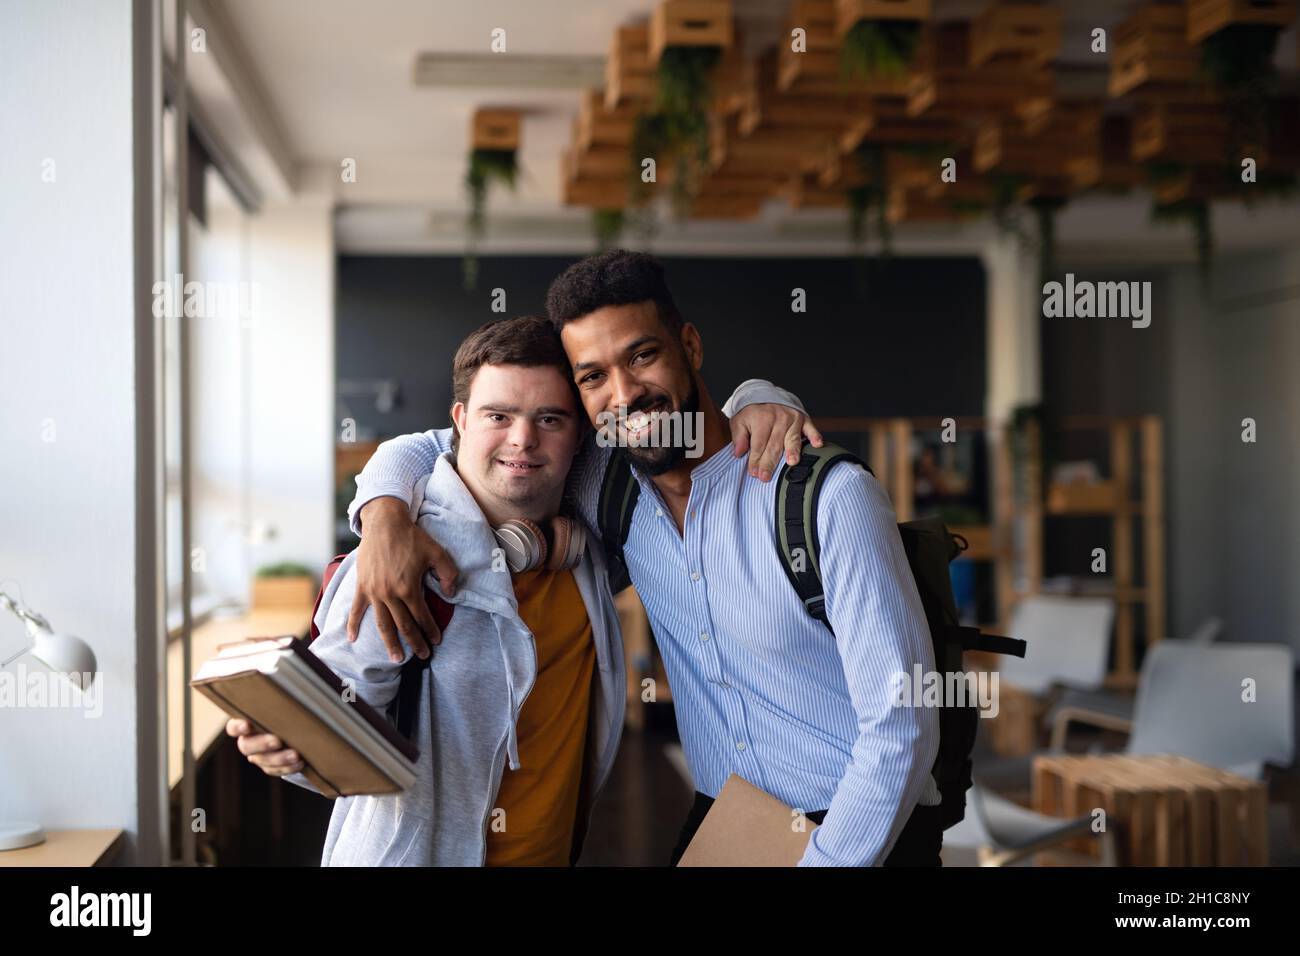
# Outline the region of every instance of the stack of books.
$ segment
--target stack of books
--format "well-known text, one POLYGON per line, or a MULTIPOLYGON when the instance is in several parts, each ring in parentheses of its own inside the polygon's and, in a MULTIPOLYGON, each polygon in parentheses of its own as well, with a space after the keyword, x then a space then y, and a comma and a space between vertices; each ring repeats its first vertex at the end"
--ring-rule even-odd
POLYGON ((418 752, 381 714, 361 699, 310 650, 306 642, 294 637, 253 638, 224 646, 196 672, 191 684, 233 717, 245 718, 263 731, 274 735, 299 754, 305 765, 303 774, 321 792, 330 797, 400 793, 414 782, 418 752))

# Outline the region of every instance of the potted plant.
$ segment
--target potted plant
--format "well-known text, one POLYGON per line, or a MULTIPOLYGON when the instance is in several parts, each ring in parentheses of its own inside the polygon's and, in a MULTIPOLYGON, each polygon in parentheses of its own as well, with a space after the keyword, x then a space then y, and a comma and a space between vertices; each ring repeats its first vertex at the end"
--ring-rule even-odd
POLYGON ((518 170, 516 149, 474 148, 469 155, 465 184, 469 208, 467 220, 468 247, 462 264, 465 287, 468 291, 476 288, 478 264, 475 248, 478 241, 485 233, 487 200, 489 188, 495 181, 514 192, 518 170))
POLYGON ((253 586, 252 602, 255 609, 312 607, 316 594, 316 581, 313 572, 301 563, 287 561, 263 566, 257 570, 253 586))
POLYGON ((679 216, 685 216, 698 190, 709 156, 709 110, 712 99, 713 73, 723 53, 719 46, 667 46, 662 52, 657 66, 655 95, 650 110, 636 118, 631 145, 631 166, 636 195, 644 197, 647 191, 641 181, 641 164, 646 157, 655 157, 658 164, 667 159, 673 163, 672 196, 674 209, 679 216))

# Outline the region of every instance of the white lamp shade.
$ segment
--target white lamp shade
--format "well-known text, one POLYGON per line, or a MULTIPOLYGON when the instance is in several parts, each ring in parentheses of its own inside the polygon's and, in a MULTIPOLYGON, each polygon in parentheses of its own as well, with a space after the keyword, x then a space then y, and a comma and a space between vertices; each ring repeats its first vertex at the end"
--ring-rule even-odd
POLYGON ((80 639, 69 635, 38 631, 34 632, 34 645, 29 654, 54 671, 62 673, 81 688, 82 674, 91 674, 89 681, 93 682, 98 667, 94 653, 88 644, 80 639))

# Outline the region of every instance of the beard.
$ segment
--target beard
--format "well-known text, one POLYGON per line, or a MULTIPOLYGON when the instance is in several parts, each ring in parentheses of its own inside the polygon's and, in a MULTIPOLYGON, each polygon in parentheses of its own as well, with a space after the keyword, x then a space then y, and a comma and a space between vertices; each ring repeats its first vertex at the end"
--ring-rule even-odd
MULTIPOLYGON (((642 473, 652 477, 663 474, 677 467, 684 459, 686 451, 685 443, 678 443, 666 446, 625 447, 621 449, 628 457, 633 466, 642 473)), ((679 407, 668 411, 679 412, 682 417, 699 413, 699 397, 698 386, 692 377, 689 391, 679 407)), ((660 397, 648 397, 627 410, 627 414, 631 415, 655 405, 660 401, 660 397)))

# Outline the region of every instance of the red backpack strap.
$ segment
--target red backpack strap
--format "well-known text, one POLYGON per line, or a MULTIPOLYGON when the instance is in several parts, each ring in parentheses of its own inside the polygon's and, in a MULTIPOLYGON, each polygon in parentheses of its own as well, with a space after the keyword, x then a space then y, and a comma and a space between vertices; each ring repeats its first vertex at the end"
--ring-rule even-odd
MULTIPOLYGON (((335 556, 323 570, 322 581, 313 609, 308 642, 314 641, 320 633, 315 621, 316 616, 322 602, 324 593, 338 569, 348 555, 335 556)), ((426 603, 440 630, 445 631, 453 615, 454 606, 446 602, 432 590, 426 587, 424 591, 426 603)))
POLYGON ((454 605, 449 604, 431 589, 425 586, 424 591, 426 603, 440 630, 444 633, 454 613, 454 605))
POLYGON ((315 619, 323 598, 324 593, 329 584, 342 562, 346 559, 347 555, 343 554, 335 557, 324 569, 322 576, 322 582, 313 609, 309 632, 308 643, 314 641, 319 635, 319 629, 315 623, 315 619))

